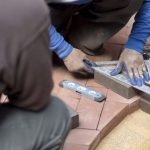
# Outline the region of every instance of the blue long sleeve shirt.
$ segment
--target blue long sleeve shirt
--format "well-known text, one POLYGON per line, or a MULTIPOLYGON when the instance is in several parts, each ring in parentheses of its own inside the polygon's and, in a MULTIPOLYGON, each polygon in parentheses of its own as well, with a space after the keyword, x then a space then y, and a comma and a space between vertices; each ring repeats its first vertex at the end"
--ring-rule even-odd
MULTIPOLYGON (((144 0, 143 4, 140 9, 135 18, 135 22, 132 29, 131 33, 125 46, 127 48, 133 49, 141 53, 143 52, 144 46, 148 37, 150 37, 150 0, 144 0)), ((63 59, 69 55, 72 51, 73 50, 73 46, 66 41, 65 40, 62 35, 58 33, 53 25, 49 27, 50 42, 49 49, 53 51, 62 59, 63 59)))
POLYGON ((143 52, 144 46, 149 36, 150 38, 150 0, 144 0, 142 7, 140 9, 137 14, 135 18, 135 22, 132 29, 131 33, 125 46, 127 48, 133 49, 141 53, 143 52))
POLYGON ((52 26, 54 25, 50 26, 48 30, 49 32, 50 38, 49 49, 55 52, 59 57, 59 58, 63 59, 69 55, 72 51, 73 49, 72 45, 67 42, 61 34, 57 32, 54 26, 52 26))

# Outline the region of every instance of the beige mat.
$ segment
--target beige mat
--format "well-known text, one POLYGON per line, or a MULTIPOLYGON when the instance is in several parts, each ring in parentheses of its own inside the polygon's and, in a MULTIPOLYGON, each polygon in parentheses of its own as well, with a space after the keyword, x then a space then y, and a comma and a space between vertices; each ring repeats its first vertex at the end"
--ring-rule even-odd
POLYGON ((150 114, 148 114, 140 110, 139 110, 126 117, 112 132, 103 139, 99 145, 96 150, 150 150, 150 114))

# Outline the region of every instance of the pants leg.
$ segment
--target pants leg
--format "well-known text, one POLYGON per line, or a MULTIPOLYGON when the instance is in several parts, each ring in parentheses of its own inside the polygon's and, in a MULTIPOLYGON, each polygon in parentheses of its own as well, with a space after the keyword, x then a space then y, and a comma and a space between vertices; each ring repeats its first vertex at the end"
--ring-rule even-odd
POLYGON ((74 15, 72 23, 70 29, 68 37, 68 41, 70 41, 74 47, 76 47, 91 55, 93 54, 92 50, 94 51, 95 49, 95 52, 99 50, 103 42, 107 40, 117 32, 127 23, 130 18, 140 7, 143 1, 144 0, 126 0, 122 1, 118 0, 94 0, 91 4, 81 11, 78 15, 74 15))
POLYGON ((69 131, 70 127, 70 119, 68 111, 64 103, 59 100, 58 98, 54 97, 49 97, 50 100, 46 108, 43 109, 37 112, 28 111, 20 109, 16 107, 14 107, 8 104, 1 105, 0 108, 0 146, 2 150, 59 150, 65 138, 69 131))
POLYGON ((57 31, 61 32, 61 34, 63 34, 65 36, 68 29, 70 25, 72 18, 72 17, 74 14, 75 13, 86 7, 86 5, 80 5, 82 6, 78 5, 80 6, 76 5, 58 4, 49 4, 49 7, 51 11, 51 15, 50 13, 51 17, 52 23, 57 29, 57 31))

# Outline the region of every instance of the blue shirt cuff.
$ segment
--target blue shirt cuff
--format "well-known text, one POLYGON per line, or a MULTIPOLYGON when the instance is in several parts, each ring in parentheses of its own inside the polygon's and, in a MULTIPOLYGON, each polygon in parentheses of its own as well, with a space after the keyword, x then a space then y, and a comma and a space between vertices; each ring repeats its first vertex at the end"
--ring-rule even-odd
POLYGON ((60 57, 58 58, 64 59, 72 52, 73 48, 71 45, 64 40, 63 40, 59 46, 55 49, 55 53, 60 57))
POLYGON ((127 42, 125 46, 125 48, 127 48, 135 50, 140 53, 142 53, 144 49, 145 43, 144 42, 137 39, 133 38, 130 37, 127 42))
POLYGON ((63 36, 59 33, 57 32, 54 26, 50 26, 49 29, 48 28, 50 38, 49 49, 53 51, 57 54, 59 58, 63 59, 67 57, 72 51, 73 50, 73 46, 66 41, 65 40, 63 36))

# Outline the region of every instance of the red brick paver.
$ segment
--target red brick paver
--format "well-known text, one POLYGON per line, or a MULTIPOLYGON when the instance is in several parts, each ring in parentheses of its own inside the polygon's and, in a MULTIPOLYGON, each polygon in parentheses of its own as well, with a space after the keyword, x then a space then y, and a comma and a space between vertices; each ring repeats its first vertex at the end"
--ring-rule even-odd
POLYGON ((91 149, 90 150, 94 149, 96 145, 95 143, 98 143, 99 137, 99 131, 94 130, 80 129, 76 129, 72 130, 69 134, 69 136, 68 136, 64 145, 63 150, 87 150, 91 149))
POLYGON ((131 99, 128 99, 124 98, 110 90, 101 85, 97 84, 94 80, 95 79, 79 79, 74 77, 68 72, 63 68, 57 67, 59 68, 56 68, 53 75, 54 77, 55 89, 54 87, 53 93, 58 96, 66 103, 79 113, 80 120, 80 124, 78 128, 71 131, 66 140, 64 145, 63 150, 94 150, 95 147, 101 139, 111 131, 115 126, 119 124, 122 119, 130 113, 134 111, 139 108, 139 99, 141 99, 137 96, 131 99), (62 80, 64 80, 65 79, 72 80, 90 87, 95 89, 101 92, 105 95, 107 96, 107 100, 100 103, 99 103, 89 99, 74 92, 59 87, 58 83, 62 80))
POLYGON ((80 124, 79 128, 90 129, 94 129, 96 130, 97 128, 100 116, 101 113, 103 108, 104 102, 99 103, 88 99, 84 97, 82 97, 78 106, 77 111, 79 114, 80 120, 80 124))
POLYGON ((106 100, 103 110, 101 115, 99 124, 98 129, 100 131, 100 135, 101 139, 106 135, 117 125, 123 120, 126 115, 127 117, 128 111, 128 104, 122 103, 121 102, 109 101, 106 100))

